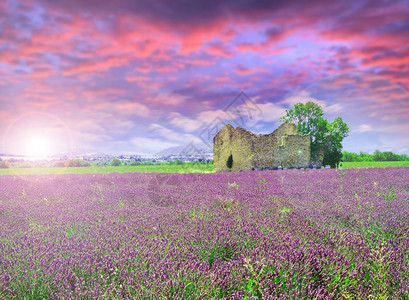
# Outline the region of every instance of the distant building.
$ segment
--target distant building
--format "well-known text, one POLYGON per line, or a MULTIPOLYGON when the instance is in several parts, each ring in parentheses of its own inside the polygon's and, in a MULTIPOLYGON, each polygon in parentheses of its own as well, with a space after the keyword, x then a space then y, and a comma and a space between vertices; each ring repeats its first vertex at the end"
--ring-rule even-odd
POLYGON ((213 140, 213 149, 214 171, 224 171, 231 170, 235 171, 266 168, 276 169, 279 166, 286 168, 292 168, 309 167, 310 163, 310 135, 301 135, 297 133, 297 126, 293 123, 289 122, 285 122, 278 127, 275 131, 269 134, 255 134, 239 126, 235 128, 229 124, 225 125, 216 135, 213 140), (230 156, 232 162, 230 169, 227 162, 230 156))

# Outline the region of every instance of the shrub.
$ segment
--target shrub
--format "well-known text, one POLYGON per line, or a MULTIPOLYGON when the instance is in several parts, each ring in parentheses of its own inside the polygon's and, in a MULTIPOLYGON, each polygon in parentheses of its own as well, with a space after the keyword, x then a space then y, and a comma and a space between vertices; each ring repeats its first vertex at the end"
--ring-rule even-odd
POLYGON ((10 167, 10 163, 7 161, 5 161, 1 160, 0 163, 0 168, 5 169, 10 167))
POLYGON ((54 163, 54 167, 65 167, 65 163, 63 161, 59 161, 54 163))
POLYGON ((22 168, 33 168, 34 166, 32 163, 28 162, 24 162, 20 164, 19 167, 22 168))
POLYGON ((227 168, 231 169, 232 168, 233 160, 232 153, 228 158, 226 162, 226 164, 227 168))
POLYGON ((177 165, 181 165, 185 163, 181 160, 175 160, 175 164, 177 165))
POLYGON ((120 160, 116 158, 115 157, 112 161, 111 159, 110 165, 113 166, 121 166, 121 164, 122 164, 120 160))
POLYGON ((323 165, 330 165, 331 168, 338 168, 342 157, 342 152, 336 149, 331 149, 333 150, 330 150, 326 153, 325 153, 323 161, 323 165))
POLYGON ((88 162, 80 159, 69 159, 65 162, 65 166, 68 167, 87 167, 92 165, 88 162))

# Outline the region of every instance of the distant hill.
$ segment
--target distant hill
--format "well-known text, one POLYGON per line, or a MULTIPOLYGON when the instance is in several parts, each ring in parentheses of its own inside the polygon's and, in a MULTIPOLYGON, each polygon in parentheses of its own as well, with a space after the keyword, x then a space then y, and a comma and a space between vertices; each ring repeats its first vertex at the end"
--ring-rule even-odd
POLYGON ((189 151, 186 149, 188 145, 179 146, 175 147, 170 147, 163 150, 159 152, 155 153, 155 155, 160 156, 164 156, 181 155, 182 153, 191 154, 203 154, 214 153, 212 152, 214 151, 204 144, 193 144, 194 148, 191 149, 194 151, 189 151), (197 150, 197 152, 196 153, 192 153, 192 152, 197 150))

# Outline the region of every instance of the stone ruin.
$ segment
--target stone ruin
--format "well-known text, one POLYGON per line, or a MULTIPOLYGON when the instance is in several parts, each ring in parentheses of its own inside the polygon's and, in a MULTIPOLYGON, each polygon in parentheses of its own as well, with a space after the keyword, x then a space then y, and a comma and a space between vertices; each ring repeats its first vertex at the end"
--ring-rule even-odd
POLYGON ((289 122, 285 122, 270 134, 255 134, 239 126, 235 128, 229 124, 225 125, 216 135, 213 140, 214 171, 236 171, 258 169, 277 169, 278 167, 287 168, 307 168, 310 164, 310 136, 297 134, 297 126, 293 123, 289 122))

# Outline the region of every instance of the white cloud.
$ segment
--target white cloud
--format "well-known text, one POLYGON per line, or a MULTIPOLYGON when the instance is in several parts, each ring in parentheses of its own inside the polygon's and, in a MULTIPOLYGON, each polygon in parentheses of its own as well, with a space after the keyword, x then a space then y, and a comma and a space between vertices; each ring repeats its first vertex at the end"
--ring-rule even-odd
POLYGON ((81 132, 77 131, 72 134, 72 137, 75 142, 74 141, 74 146, 77 147, 81 147, 84 145, 86 145, 94 143, 104 142, 108 142, 112 140, 112 137, 106 134, 94 133, 81 132))
POLYGON ((262 117, 264 112, 263 111, 264 106, 266 106, 265 108, 270 105, 259 104, 255 103, 255 98, 257 101, 258 97, 252 98, 252 102, 246 102, 241 104, 237 104, 233 103, 231 107, 226 110, 210 110, 201 112, 197 116, 198 120, 202 121, 205 126, 209 125, 213 123, 216 119, 220 119, 223 123, 229 123, 235 126, 234 123, 239 124, 245 127, 251 127, 255 125, 262 117))
POLYGON ((343 110, 343 107, 339 104, 338 103, 331 105, 327 106, 323 106, 324 113, 334 113, 339 112, 343 110))
MULTIPOLYGON (((409 123, 389 124, 387 124, 383 123, 381 127, 380 125, 377 129, 377 131, 384 133, 391 134, 397 134, 407 136, 407 134, 406 134, 409 130, 409 123)), ((409 142, 409 139, 405 139, 403 140, 408 140, 409 142)))
POLYGON ((170 112, 170 123, 176 127, 180 128, 186 132, 192 132, 196 130, 203 125, 203 122, 199 120, 195 119, 191 119, 180 114, 181 113, 176 112, 172 112, 171 114, 170 112))
POLYGON ((379 141, 380 141, 382 145, 380 150, 385 151, 391 151, 404 154, 409 154, 407 149, 409 148, 409 139, 402 138, 402 135, 398 132, 390 132, 386 134, 380 134, 379 137, 379 141))
POLYGON ((173 147, 178 146, 180 145, 177 143, 166 141, 162 139, 156 139, 141 137, 137 137, 130 140, 131 144, 135 146, 137 151, 142 153, 149 154, 157 153, 158 152, 169 147, 173 147))
POLYGON ((191 98, 191 97, 178 94, 159 94, 149 99, 150 102, 153 102, 162 103, 166 105, 179 105, 191 98))
POLYGON ((397 153, 405 154, 409 153, 409 148, 405 147, 406 148, 402 148, 397 151, 397 153))
POLYGON ((201 121, 202 123, 206 124, 210 124, 217 118, 221 118, 219 119, 225 120, 227 116, 225 112, 222 110, 207 110, 209 111, 204 111, 200 113, 197 115, 197 119, 201 121))
POLYGON ((75 128, 79 131, 84 132, 100 133, 104 133, 105 131, 105 129, 99 124, 93 120, 87 119, 86 120, 82 120, 77 123, 74 123, 75 128))
POLYGON ((115 120, 114 122, 110 123, 110 126, 112 126, 112 129, 119 130, 119 131, 128 130, 132 129, 135 126, 133 122, 128 120, 129 121, 125 120, 123 121, 121 120, 115 120))
POLYGON ((279 121, 280 118, 285 115, 285 110, 282 106, 272 103, 267 103, 263 104, 257 104, 257 105, 260 109, 262 111, 262 115, 260 116, 259 120, 265 122, 274 122, 279 121))
POLYGON ((316 103, 324 108, 325 107, 327 106, 326 102, 322 100, 319 100, 313 97, 312 97, 310 93, 306 91, 301 91, 300 93, 293 95, 290 96, 280 102, 280 103, 285 105, 286 106, 292 106, 297 103, 303 103, 312 102, 316 103))
POLYGON ((280 104, 284 104, 284 106, 288 106, 292 107, 293 105, 297 103, 301 103, 305 104, 308 102, 313 102, 319 105, 323 108, 324 114, 327 113, 335 113, 343 111, 343 106, 338 103, 332 104, 328 104, 328 102, 323 100, 320 100, 312 96, 309 92, 305 91, 302 91, 299 93, 291 96, 287 98, 280 102, 280 104))
POLYGON ((351 131, 357 133, 362 133, 366 132, 371 131, 373 130, 372 126, 367 124, 362 124, 360 125, 355 129, 351 131))
POLYGON ((380 118, 382 121, 390 121, 396 119, 392 116, 390 115, 385 115, 380 118))
POLYGON ((187 144, 191 142, 202 142, 199 138, 194 135, 185 133, 180 133, 167 128, 162 126, 158 124, 152 124, 148 127, 161 136, 166 140, 168 141, 177 142, 180 144, 187 144))
POLYGON ((132 115, 137 115, 143 117, 149 116, 149 112, 150 112, 149 108, 145 105, 137 102, 127 101, 120 101, 122 102, 117 102, 113 104, 113 105, 117 111, 123 114, 132 115))

